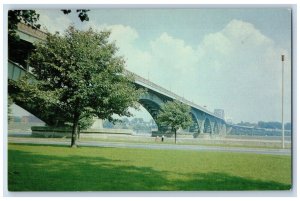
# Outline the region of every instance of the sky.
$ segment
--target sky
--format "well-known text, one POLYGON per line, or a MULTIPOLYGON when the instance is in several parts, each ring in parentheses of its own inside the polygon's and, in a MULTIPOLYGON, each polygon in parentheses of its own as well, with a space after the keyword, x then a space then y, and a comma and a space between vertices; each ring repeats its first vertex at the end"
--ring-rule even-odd
MULTIPOLYGON (((208 110, 224 109, 226 118, 236 123, 242 121, 254 122, 261 121, 281 121, 281 86, 282 68, 281 55, 285 54, 284 71, 284 121, 291 121, 291 11, 286 8, 237 8, 231 9, 227 8, 167 9, 105 9, 90 9, 88 22, 81 22, 74 11, 68 15, 64 15, 60 10, 39 10, 41 27, 53 33, 57 31, 61 33, 72 23, 76 28, 84 30, 90 27, 98 31, 105 29, 111 30, 111 41, 114 41, 119 48, 118 54, 125 58, 127 69, 201 106, 206 106, 208 110)), ((139 112, 134 112, 137 117, 151 118, 144 108, 139 112)))

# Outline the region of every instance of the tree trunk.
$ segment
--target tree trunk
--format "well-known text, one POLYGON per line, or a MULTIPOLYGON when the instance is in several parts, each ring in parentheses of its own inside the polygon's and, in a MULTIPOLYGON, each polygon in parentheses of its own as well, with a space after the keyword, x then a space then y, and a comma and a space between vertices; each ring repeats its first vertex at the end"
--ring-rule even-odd
POLYGON ((77 145, 76 141, 79 130, 79 115, 75 114, 77 115, 74 115, 73 126, 72 130, 71 145, 72 148, 76 148, 77 146, 77 145))
POLYGON ((175 133, 175 145, 177 143, 176 138, 176 129, 174 129, 175 133))

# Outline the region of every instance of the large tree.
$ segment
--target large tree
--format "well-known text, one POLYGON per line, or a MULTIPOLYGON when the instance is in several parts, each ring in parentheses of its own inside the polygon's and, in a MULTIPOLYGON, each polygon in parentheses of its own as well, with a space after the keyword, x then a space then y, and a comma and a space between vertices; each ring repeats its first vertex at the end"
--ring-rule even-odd
POLYGON ((177 130, 180 128, 185 129, 189 127, 192 123, 192 118, 190 114, 191 108, 187 105, 175 100, 176 101, 170 101, 164 104, 161 109, 157 117, 157 121, 160 126, 170 127, 173 132, 174 130, 175 136, 175 144, 176 142, 176 138, 177 130))
POLYGON ((141 92, 135 89, 132 76, 124 74, 124 69, 125 63, 123 58, 116 56, 117 48, 114 43, 109 42, 110 32, 105 31, 97 32, 91 29, 87 31, 81 31, 77 30, 73 27, 69 27, 63 35, 48 33, 47 40, 36 44, 36 48, 30 58, 29 63, 33 70, 35 81, 31 81, 26 77, 13 84, 19 89, 19 93, 14 97, 34 103, 39 100, 38 104, 47 111, 52 111, 62 119, 72 124, 72 133, 71 146, 76 148, 76 139, 79 134, 80 120, 89 118, 96 116, 102 119, 114 120, 112 116, 114 114, 122 116, 130 116, 129 107, 137 108, 137 101, 141 92))

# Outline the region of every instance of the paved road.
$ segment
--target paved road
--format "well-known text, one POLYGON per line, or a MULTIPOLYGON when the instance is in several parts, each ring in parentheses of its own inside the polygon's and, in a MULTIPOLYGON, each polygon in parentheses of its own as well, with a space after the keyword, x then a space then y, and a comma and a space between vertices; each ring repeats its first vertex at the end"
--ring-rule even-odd
MULTIPOLYGON (((110 142, 88 141, 82 141, 78 142, 78 146, 86 146, 107 147, 130 148, 154 149, 175 150, 183 150, 206 151, 228 152, 249 153, 263 154, 284 155, 291 155, 291 149, 274 149, 252 148, 248 148, 226 147, 207 146, 199 145, 184 145, 176 144, 178 145, 172 144, 145 144, 139 143, 117 142, 110 142)), ((47 138, 31 138, 13 137, 9 137, 8 140, 9 143, 22 143, 52 145, 69 145, 71 140, 67 139, 47 138)))

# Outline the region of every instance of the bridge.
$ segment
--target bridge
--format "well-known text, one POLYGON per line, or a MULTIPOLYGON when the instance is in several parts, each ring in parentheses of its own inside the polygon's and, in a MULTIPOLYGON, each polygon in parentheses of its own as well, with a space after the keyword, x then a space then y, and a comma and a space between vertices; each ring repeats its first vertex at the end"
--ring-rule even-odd
MULTIPOLYGON (((127 70, 125 70, 125 74, 130 74, 134 76, 135 84, 138 88, 142 88, 146 89, 146 93, 145 93, 140 97, 139 102, 150 114, 153 118, 155 122, 160 109, 163 104, 169 101, 177 100, 191 107, 191 114, 193 122, 192 126, 189 127, 188 131, 195 134, 195 136, 205 133, 213 135, 226 135, 226 123, 224 119, 216 115, 205 108, 198 105, 156 84, 142 77, 127 70)), ((19 24, 17 32, 20 38, 19 44, 13 44, 9 45, 9 55, 10 55, 8 63, 8 79, 17 80, 26 74, 30 73, 30 68, 26 64, 25 60, 28 55, 33 48, 33 42, 43 40, 45 39, 46 35, 45 33, 39 30, 35 30, 23 24, 19 24)), ((32 113, 38 117, 39 117, 38 111, 32 113)), ((47 124, 47 119, 43 119, 44 120, 47 124)), ((162 128, 157 128, 160 130, 162 128)))

